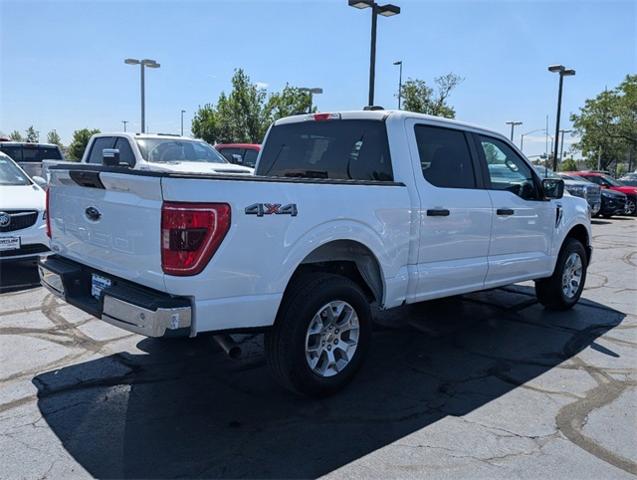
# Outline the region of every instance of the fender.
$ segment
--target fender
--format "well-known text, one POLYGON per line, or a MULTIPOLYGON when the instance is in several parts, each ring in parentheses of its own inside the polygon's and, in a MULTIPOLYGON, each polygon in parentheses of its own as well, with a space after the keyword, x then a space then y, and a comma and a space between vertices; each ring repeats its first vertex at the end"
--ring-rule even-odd
POLYGON ((586 201, 578 197, 565 196, 555 203, 561 206, 563 210, 559 222, 557 223, 551 251, 552 265, 554 269, 561 248, 568 234, 577 226, 583 226, 586 230, 589 244, 584 246, 590 251, 592 238, 591 225, 588 210, 588 205, 586 201))

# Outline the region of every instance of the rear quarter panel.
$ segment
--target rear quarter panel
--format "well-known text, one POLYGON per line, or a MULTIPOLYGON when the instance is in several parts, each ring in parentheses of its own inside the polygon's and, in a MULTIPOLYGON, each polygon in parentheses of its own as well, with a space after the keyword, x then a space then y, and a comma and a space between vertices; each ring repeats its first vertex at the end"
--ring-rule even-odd
POLYGON ((210 180, 166 177, 161 180, 164 201, 229 203, 231 207, 231 228, 220 247, 202 273, 194 277, 165 276, 166 291, 173 294, 194 296, 197 306, 196 329, 200 331, 272 325, 284 291, 294 271, 306 256, 325 243, 336 240, 354 240, 368 247, 378 260, 385 284, 392 284, 391 291, 397 290, 392 283, 397 277, 405 290, 407 282, 406 267, 408 258, 410 235, 410 201, 407 189, 402 186, 354 185, 227 180, 210 180), (256 203, 296 204, 299 215, 247 215, 245 208, 256 203))

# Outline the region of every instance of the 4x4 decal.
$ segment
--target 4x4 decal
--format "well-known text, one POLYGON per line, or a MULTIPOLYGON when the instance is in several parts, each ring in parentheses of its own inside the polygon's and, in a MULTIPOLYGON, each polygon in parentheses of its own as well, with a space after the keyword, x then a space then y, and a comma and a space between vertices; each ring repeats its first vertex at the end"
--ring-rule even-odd
POLYGON ((277 215, 286 215, 297 216, 298 212, 297 205, 295 204, 286 204, 288 205, 265 203, 255 203, 245 208, 245 214, 250 215, 256 215, 259 217, 266 215, 276 214, 277 215))

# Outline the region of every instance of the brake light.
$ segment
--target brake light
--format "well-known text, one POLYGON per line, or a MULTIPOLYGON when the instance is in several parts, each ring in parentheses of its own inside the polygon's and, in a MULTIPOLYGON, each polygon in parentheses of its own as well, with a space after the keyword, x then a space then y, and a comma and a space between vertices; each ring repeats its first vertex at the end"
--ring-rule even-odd
POLYGON ((179 276, 187 276, 199 274, 208 263, 222 242, 230 227, 231 209, 229 205, 224 203, 188 203, 166 202, 162 206, 161 235, 161 245, 162 267, 164 273, 179 276))
POLYGON ((336 120, 341 118, 340 114, 338 113, 314 113, 313 116, 314 121, 319 121, 336 120))
POLYGON ((52 238, 51 226, 50 221, 51 216, 50 213, 50 200, 49 189, 48 187, 45 191, 45 206, 46 228, 46 233, 49 238, 52 238))

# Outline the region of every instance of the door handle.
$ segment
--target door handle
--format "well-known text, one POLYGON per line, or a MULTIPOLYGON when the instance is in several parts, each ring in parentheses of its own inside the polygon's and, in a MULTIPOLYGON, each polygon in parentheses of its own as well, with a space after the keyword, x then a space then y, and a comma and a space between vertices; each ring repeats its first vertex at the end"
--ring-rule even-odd
POLYGON ((505 208, 501 209, 497 209, 496 213, 500 216, 509 216, 514 215, 514 210, 512 209, 505 208))
POLYGON ((426 213, 428 217, 429 216, 449 216, 451 212, 447 209, 427 209, 426 213))

